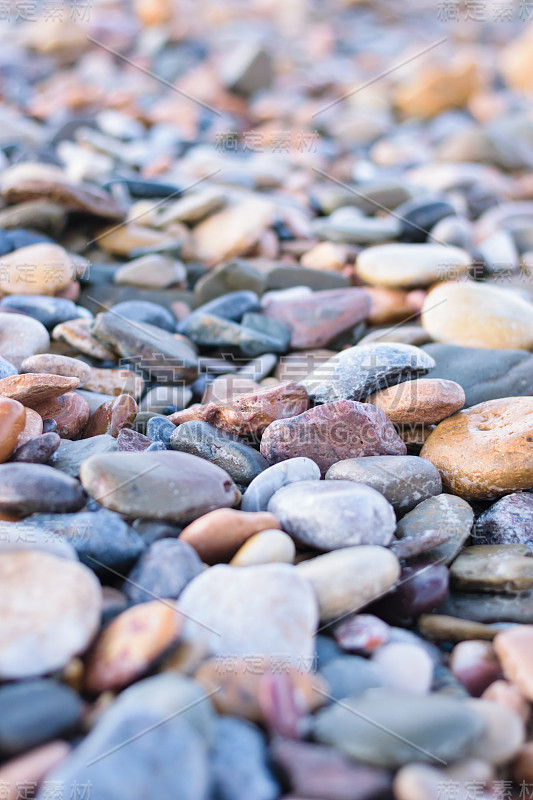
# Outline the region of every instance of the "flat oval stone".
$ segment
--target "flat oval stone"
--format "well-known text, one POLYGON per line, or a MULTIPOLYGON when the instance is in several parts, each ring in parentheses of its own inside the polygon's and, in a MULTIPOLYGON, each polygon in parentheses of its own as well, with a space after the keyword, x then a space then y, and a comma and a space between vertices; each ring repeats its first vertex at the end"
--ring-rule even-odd
POLYGON ((273 465, 259 474, 249 485, 242 498, 241 507, 242 511, 265 511, 272 496, 282 487, 299 481, 320 480, 320 470, 317 464, 309 458, 301 457, 294 457, 273 465))
POLYGON ((465 393, 461 386, 455 382, 439 379, 425 378, 412 381, 405 381, 397 386, 384 389, 368 397, 367 402, 373 404, 382 409, 387 416, 395 423, 437 423, 461 409, 465 402, 465 393))
POLYGON ((485 545, 466 547, 453 562, 450 571, 451 586, 462 591, 519 593, 533 589, 533 561, 530 550, 521 545, 485 545))
POLYGON ((85 501, 83 492, 78 482, 70 477, 49 466, 37 464, 12 463, 0 465, 0 511, 20 517, 43 511, 76 511, 84 505, 85 501))
POLYGON ((91 367, 81 360, 55 354, 40 354, 25 359, 21 365, 20 370, 23 373, 31 373, 50 374, 69 378, 78 377, 80 386, 84 385, 91 377, 91 367))
POLYGON ((187 274, 183 263, 173 258, 157 253, 151 253, 134 259, 120 266, 114 273, 113 280, 117 285, 129 285, 141 288, 166 288, 178 283, 183 284, 187 274))
POLYGON ((18 374, 17 369, 9 361, 4 358, 0 356, 0 378, 3 378, 18 374))
POLYGON ((264 389, 255 393, 238 395, 226 403, 212 403, 202 406, 196 406, 170 415, 169 419, 176 425, 193 420, 202 420, 217 428, 242 436, 252 436, 259 435, 275 420, 283 419, 300 414, 309 408, 309 398, 304 387, 294 384, 282 384, 264 389))
POLYGON ((78 477, 81 465, 86 459, 93 455, 111 452, 118 450, 118 444, 116 438, 106 435, 93 436, 89 439, 83 439, 72 441, 68 439, 62 439, 60 443, 59 447, 52 457, 51 465, 73 477, 78 477))
POLYGON ((213 464, 187 453, 168 452, 114 453, 93 456, 81 463, 80 478, 84 488, 90 496, 106 507, 130 517, 145 517, 179 522, 188 522, 216 508, 233 506, 238 500, 237 490, 227 473, 213 464))
POLYGON ((533 464, 531 460, 531 442, 533 438, 533 398, 524 397, 489 401, 459 412, 438 425, 426 441, 421 451, 421 457, 426 458, 438 468, 445 488, 465 497, 482 498, 493 497, 533 486, 533 464))
MULTIPOLYGON (((115 352, 111 349, 103 344, 91 334, 94 323, 92 319, 88 318, 79 318, 63 322, 54 327, 52 333, 52 338, 55 340, 63 341, 81 353, 100 360, 115 360, 115 352)), ((49 349, 47 348, 41 348, 41 351, 49 349)))
POLYGON ((326 474, 326 480, 348 480, 370 486, 382 494, 398 513, 404 513, 430 497, 442 493, 442 484, 437 468, 427 469, 425 460, 415 456, 368 456, 360 458, 354 458, 340 461, 330 467, 326 474))
POLYGON ((431 244, 390 243, 367 248, 358 255, 356 265, 358 275, 367 283, 371 285, 395 288, 411 288, 421 286, 429 286, 439 280, 455 278, 466 273, 471 265, 472 259, 467 251, 451 245, 431 244))
POLYGON ((35 410, 41 416, 43 420, 52 419, 56 422, 57 427, 57 431, 62 438, 72 439, 79 435, 85 427, 89 418, 89 408, 85 399, 80 395, 75 392, 68 392, 56 398, 44 402, 36 406, 35 410))
POLYGON ((290 536, 282 531, 274 529, 267 529, 251 536, 239 549, 230 561, 231 566, 243 567, 271 563, 293 563, 296 552, 294 543, 290 536))
POLYGON ((167 538, 154 542, 140 558, 124 583, 123 590, 129 600, 135 603, 146 602, 154 598, 178 598, 188 583, 194 578, 203 572, 202 563, 195 549, 184 541, 167 538))
POLYGON ((363 762, 394 769, 413 761, 433 762, 436 757, 446 762, 455 760, 467 754, 483 733, 483 720, 464 703, 452 697, 435 694, 417 696, 381 689, 372 692, 359 698, 348 698, 340 705, 333 705, 316 713, 313 728, 314 736, 320 741, 332 745, 350 757, 363 762), (397 735, 392 737, 391 730, 397 735))
POLYGON ((10 294, 0 300, 0 309, 11 309, 16 312, 30 316, 50 330, 62 323, 82 317, 89 318, 93 317, 88 310, 77 305, 71 300, 65 298, 34 294, 10 294))
POLYGON ((309 581, 316 595, 319 607, 321 623, 342 617, 346 614, 356 612, 393 587, 400 574, 400 566, 398 560, 391 551, 381 547, 367 546, 344 547, 340 550, 315 557, 298 565, 297 570, 302 577, 309 581))
POLYGON ((1 554, 0 559, 1 604, 5 611, 0 620, 0 674, 3 680, 21 679, 45 674, 61 668, 74 656, 85 651, 99 626, 102 600, 100 584, 91 571, 81 564, 37 551, 23 550, 1 554))
POLYGON ((70 284, 76 278, 76 267, 66 250, 58 245, 46 243, 41 243, 19 248, 1 258, 0 265, 0 291, 9 294, 53 295, 70 284))
POLYGON ((435 287, 425 299, 422 309, 422 324, 435 341, 468 347, 499 349, 521 349, 528 350, 533 347, 533 305, 511 289, 477 282, 458 283, 448 282, 435 287))
POLYGON ((207 423, 200 421, 190 421, 182 424, 175 428, 170 438, 170 449, 190 453, 205 459, 224 469, 238 486, 246 486, 263 471, 269 467, 268 462, 260 453, 237 436, 215 428, 207 423))
POLYGON ((11 457, 11 461, 18 462, 45 464, 49 462, 53 455, 57 450, 61 441, 60 436, 54 432, 47 432, 36 437, 27 442, 16 450, 11 457))
POLYGON ((279 520, 281 527, 299 543, 322 550, 332 550, 349 546, 366 544, 387 545, 391 541, 396 522, 393 508, 382 495, 371 487, 349 481, 301 481, 282 488, 275 493, 268 504, 268 510, 279 520))
POLYGON ((325 403, 335 400, 364 400, 369 394, 410 379, 421 377, 433 368, 436 363, 424 351, 411 345, 396 343, 384 343, 382 344, 359 345, 340 352, 319 366, 301 381, 314 403, 325 403))
POLYGON ((525 493, 514 493, 506 496, 492 505, 477 518, 472 536, 473 544, 485 544, 489 545, 504 544, 524 544, 533 550, 533 494, 525 493))
POLYGON ((275 516, 267 512, 245 512, 227 508, 221 508, 204 515, 194 521, 185 528, 180 535, 180 540, 190 545, 196 550, 202 561, 211 564, 229 560, 250 537, 263 530, 269 530, 279 528, 279 524, 275 516))
POLYGON ((343 459, 362 456, 381 455, 404 455, 407 448, 396 432, 392 424, 381 410, 372 405, 352 401, 340 400, 315 407, 294 417, 273 422, 265 431, 261 440, 261 452, 271 465, 295 456, 303 456, 312 459, 319 467, 323 475, 334 464, 343 459))
POLYGON ((470 505, 464 499, 448 494, 440 494, 421 502, 398 522, 395 534, 401 540, 408 538, 417 538, 423 535, 428 531, 440 531, 450 534, 449 540, 425 553, 427 559, 448 564, 455 558, 462 548, 470 533, 474 519, 474 513, 470 505))
POLYGON ((35 408, 44 403, 76 388, 79 384, 79 378, 68 378, 57 375, 28 373, 20 375, 0 379, 0 395, 16 400, 28 407, 35 408))
POLYGON ((46 352, 50 345, 50 339, 47 330, 40 322, 22 314, 0 312, 0 356, 12 363, 17 370, 21 367, 22 362, 28 357, 37 353, 46 352))
POLYGON ((0 397, 0 462, 5 462, 16 448, 18 443, 19 436, 24 429, 26 420, 26 411, 23 405, 15 400, 3 397, 0 397))
POLYGON ((115 438, 117 437, 121 429, 131 426, 137 414, 138 410, 137 404, 133 397, 127 394, 122 394, 112 400, 99 406, 87 420, 83 434, 83 438, 88 438, 99 435, 109 435, 115 438))
POLYGON ((111 307, 110 312, 133 322, 147 323, 163 329, 172 333, 175 329, 176 323, 172 314, 164 307, 156 303, 144 300, 130 300, 117 303, 111 307))
POLYGON ((295 567, 285 564, 269 564, 242 569, 219 564, 204 572, 190 583, 179 598, 178 609, 188 618, 185 631, 207 640, 214 654, 222 656, 276 656, 280 662, 298 664, 312 658, 314 650, 313 639, 318 619, 317 605, 312 588, 298 573, 295 567))

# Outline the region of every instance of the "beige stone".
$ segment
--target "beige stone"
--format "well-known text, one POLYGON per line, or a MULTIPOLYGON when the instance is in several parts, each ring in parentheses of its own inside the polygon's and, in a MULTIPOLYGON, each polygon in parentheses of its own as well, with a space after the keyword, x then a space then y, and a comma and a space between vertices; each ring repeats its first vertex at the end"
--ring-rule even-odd
POLYGON ((358 275, 368 284, 390 288, 408 288, 428 286, 440 280, 450 280, 466 273, 471 263, 471 256, 461 248, 430 243, 413 244, 405 243, 390 243, 367 248, 358 255, 356 266, 358 275))
POLYGON ((47 243, 39 243, 20 248, 0 258, 0 290, 9 294, 29 294, 52 295, 64 288, 71 282, 76 275, 76 268, 66 250, 58 245, 47 243))
POLYGON ((257 243, 263 233, 273 223, 275 210, 274 204, 263 198, 252 196, 250 198, 228 207, 212 215, 196 226, 193 231, 193 246, 198 260, 205 262, 207 266, 213 266, 227 259, 243 254, 257 243))
POLYGON ((182 283, 186 280, 187 274, 184 265, 179 261, 170 257, 159 254, 149 254, 133 260, 119 268, 114 275, 114 282, 119 285, 131 285, 143 288, 165 288, 174 284, 182 283))
POLYGON ((531 701, 533 700, 533 625, 517 625, 501 632, 494 638, 494 649, 500 661, 505 677, 519 688, 522 693, 531 701))
POLYGON ((241 546, 230 562, 232 566, 244 567, 268 563, 293 563, 296 551, 294 542, 289 535, 280 530, 272 529, 267 529, 253 535, 241 546))
POLYGON ((426 423, 430 424, 439 422, 462 408, 465 401, 465 393, 461 386, 455 382, 443 379, 422 379, 408 381, 380 391, 368 397, 366 401, 382 409, 387 416, 395 423, 426 423))
POLYGON ((56 354, 49 353, 31 356, 23 361, 20 368, 21 373, 43 373, 68 377, 77 377, 80 381, 79 385, 82 386, 88 381, 91 376, 91 367, 84 362, 78 359, 56 354))
POLYGON ((346 263, 347 259, 347 248, 341 245, 330 242, 321 242, 305 253, 300 260, 301 265, 306 268, 330 271, 341 271, 346 263))

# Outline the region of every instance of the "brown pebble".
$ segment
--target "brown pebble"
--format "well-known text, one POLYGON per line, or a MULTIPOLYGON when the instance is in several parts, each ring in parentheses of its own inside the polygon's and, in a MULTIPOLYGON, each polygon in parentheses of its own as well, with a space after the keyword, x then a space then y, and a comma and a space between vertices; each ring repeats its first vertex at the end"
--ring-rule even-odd
POLYGON ((107 402, 98 407, 88 419, 83 436, 83 438, 88 438, 96 435, 107 434, 116 438, 120 430, 126 427, 130 427, 136 417, 138 409, 136 401, 129 395, 125 394, 121 394, 116 399, 107 402))
POLYGON ((52 331, 52 338, 55 340, 60 340, 65 342, 81 353, 102 360, 109 360, 114 361, 116 357, 114 351, 106 347, 91 335, 91 329, 94 321, 90 319, 80 318, 58 324, 52 331))
POLYGON ((453 381, 441 379, 422 379, 407 381, 380 391, 368 397, 367 402, 377 406, 395 423, 437 423, 450 416, 463 407, 465 400, 465 394, 463 389, 460 385, 453 381))
POLYGON ((43 419, 38 412, 30 408, 26 408, 25 421, 22 431, 19 433, 16 445, 17 449, 34 438, 42 434, 43 430, 43 419))
POLYGON ((0 259, 0 291, 9 294, 25 294, 52 295, 69 285, 76 271, 71 258, 65 249, 56 244, 44 242, 23 247, 4 255, 0 259))
POLYGON ((61 438, 73 439, 77 437, 85 427, 89 418, 89 407, 87 401, 80 395, 74 392, 69 392, 56 398, 46 401, 35 408, 43 420, 46 419, 53 419, 57 425, 57 432, 61 438))
POLYGON ((16 400, 28 407, 35 408, 45 402, 75 389, 80 383, 79 378, 75 377, 70 378, 52 374, 27 373, 19 375, 6 377, 0 380, 0 395, 16 400))
POLYGON ((0 397, 0 463, 5 462, 13 452, 18 443, 19 436, 23 432, 26 421, 26 412, 24 407, 20 402, 8 398, 0 397))
POLYGON ((187 526, 178 537, 192 546, 204 562, 211 564, 229 561, 232 557, 249 538, 260 531, 272 529, 280 529, 280 524, 274 516, 267 512, 245 512, 227 508, 221 508, 204 515, 187 526))

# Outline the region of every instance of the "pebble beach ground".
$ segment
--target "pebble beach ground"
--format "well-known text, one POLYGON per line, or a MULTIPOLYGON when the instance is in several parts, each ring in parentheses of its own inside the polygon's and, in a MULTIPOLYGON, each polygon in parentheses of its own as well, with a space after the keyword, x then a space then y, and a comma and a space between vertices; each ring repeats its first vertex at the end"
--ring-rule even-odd
POLYGON ((0 3, 0 800, 526 800, 533 797, 533 196, 533 2, 216 0, 75 0, 65 3, 0 3))

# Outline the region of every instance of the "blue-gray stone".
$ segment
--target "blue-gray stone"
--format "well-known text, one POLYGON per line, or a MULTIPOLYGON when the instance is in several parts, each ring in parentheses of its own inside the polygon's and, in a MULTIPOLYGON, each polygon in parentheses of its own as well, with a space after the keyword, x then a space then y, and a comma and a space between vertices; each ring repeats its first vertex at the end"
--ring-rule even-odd
POLYGON ((154 325, 168 331, 173 332, 176 324, 175 319, 172 313, 162 306, 149 301, 135 300, 119 302, 111 307, 110 313, 116 314, 132 321, 154 325))
POLYGON ((267 763, 268 754, 264 737, 258 728, 247 721, 231 717, 220 717, 215 722, 215 739, 210 758, 213 800, 276 800, 280 795, 280 787, 267 763))
POLYGON ((292 483, 305 480, 320 480, 320 470, 317 464, 309 458, 303 457, 296 457, 271 466, 263 471, 251 482, 243 496, 241 506, 242 511, 265 511, 272 496, 281 488, 292 483))
POLYGON ((371 689, 382 687, 384 682, 378 667, 365 658, 354 655, 343 655, 330 661, 323 666, 319 666, 320 673, 326 681, 329 688, 328 693, 337 700, 347 697, 356 697, 371 689))
POLYGON ((147 423, 146 430, 146 435, 154 441, 161 442, 167 447, 169 446, 172 433, 176 430, 176 426, 164 416, 160 415, 157 415, 150 418, 147 423))
POLYGON ((49 330, 61 323, 81 317, 92 317, 89 312, 68 299, 41 295, 12 294, 5 297, 0 301, 0 309, 9 308, 16 312, 25 314, 32 317, 40 322, 49 330))
POLYGON ((51 460, 51 465, 65 473, 74 477, 79 475, 81 464, 88 458, 93 455, 116 451, 118 450, 117 439, 107 434, 101 434, 87 439, 73 440, 62 439, 58 448, 53 454, 51 460))
POLYGON ((198 307, 187 317, 178 324, 178 331, 183 332, 187 322, 194 316, 206 314, 213 315, 229 320, 236 321, 240 321, 243 315, 248 312, 258 310, 260 307, 259 297, 255 292, 247 290, 241 290, 224 294, 198 307))
POLYGON ((0 356, 0 379, 18 374, 18 371, 13 364, 6 359, 0 356))
POLYGON ((164 538, 153 543, 146 552, 142 555, 124 583, 123 590, 125 594, 132 603, 147 602, 156 598, 178 598, 185 587, 192 579, 203 572, 203 565, 195 550, 185 542, 176 539, 164 538))

